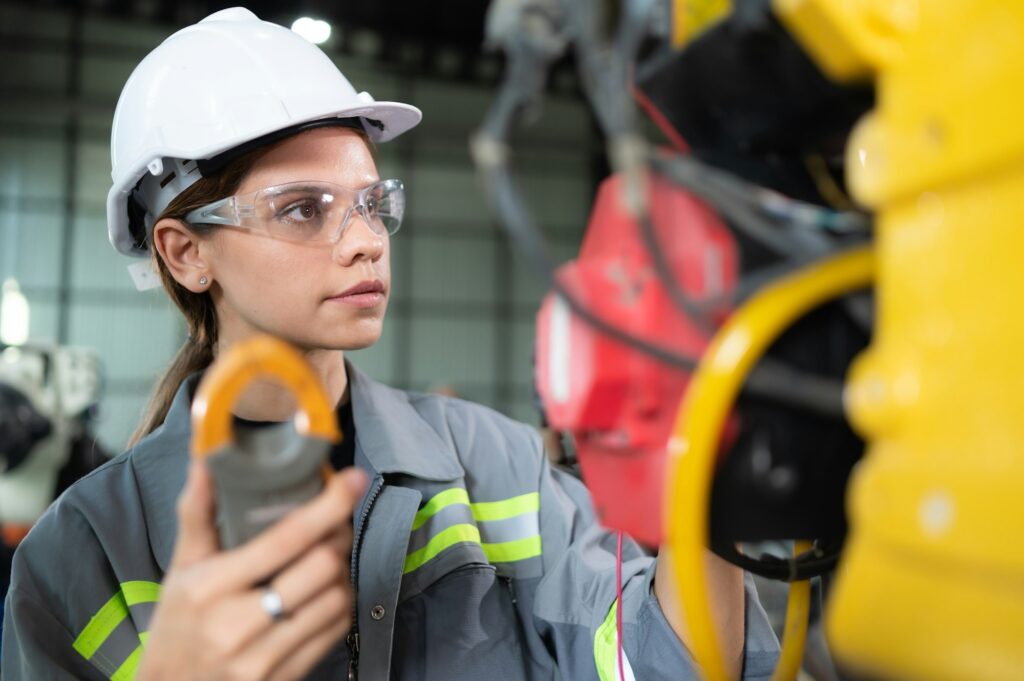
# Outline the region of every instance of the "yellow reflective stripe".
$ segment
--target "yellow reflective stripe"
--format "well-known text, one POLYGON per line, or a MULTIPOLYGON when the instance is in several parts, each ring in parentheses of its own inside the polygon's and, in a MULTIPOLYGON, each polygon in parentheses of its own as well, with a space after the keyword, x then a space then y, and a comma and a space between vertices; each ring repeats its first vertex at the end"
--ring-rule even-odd
MULTIPOLYGON (((426 545, 408 554, 404 564, 403 575, 414 571, 446 549, 457 543, 470 542, 480 544, 489 562, 514 562, 538 556, 542 554, 541 537, 537 534, 510 541, 481 544, 480 529, 470 523, 457 523, 440 531, 428 541, 426 545)), ((450 488, 435 495, 417 512, 412 525, 412 531, 416 532, 441 511, 451 505, 464 505, 470 508, 475 522, 503 521, 539 513, 539 493, 533 492, 498 501, 471 503, 465 488, 450 488)), ((504 528, 506 537, 510 534, 515 535, 511 528, 504 528)), ((535 524, 530 528, 525 528, 527 532, 537 529, 535 524)), ((414 544, 419 544, 421 540, 417 538, 414 544)))
POLYGON ((618 603, 617 599, 613 603, 605 619, 595 633, 594 642, 594 656, 596 668, 600 681, 618 681, 616 634, 616 616, 618 603))
POLYGON ((130 581, 121 584, 118 592, 108 600, 92 618, 73 643, 73 648, 86 659, 90 659, 122 621, 128 617, 128 608, 133 605, 158 601, 161 586, 157 583, 145 581, 130 581))
POLYGON ((133 651, 125 661, 110 677, 111 681, 132 681, 136 675, 141 660, 143 649, 142 644, 133 651))
POLYGON ((596 667, 600 681, 636 681, 636 677, 624 649, 622 658, 624 677, 620 677, 618 665, 617 628, 616 618, 618 606, 617 598, 613 603, 605 619, 595 633, 594 644, 594 655, 596 667))
POLYGON ((451 526, 440 532, 429 541, 426 546, 408 555, 404 564, 403 575, 411 572, 420 567, 444 550, 458 543, 469 542, 480 543, 480 536, 478 528, 474 525, 466 524, 460 524, 451 526))
POLYGON ((539 493, 534 492, 499 501, 472 503, 471 507, 475 521, 486 521, 503 520, 526 513, 539 511, 539 493))
POLYGON ((534 536, 520 540, 498 543, 486 543, 482 544, 483 551, 489 562, 510 562, 528 559, 542 554, 541 538, 538 534, 534 536))
POLYGON ((119 591, 107 601, 92 618, 73 643, 73 648, 86 659, 90 659, 114 630, 129 614, 123 593, 119 591))
POLYGON ((121 584, 121 589, 128 606, 145 603, 156 602, 159 600, 161 585, 155 582, 141 581, 129 581, 121 584))
POLYGON ((464 488, 450 488, 439 493, 429 500, 429 502, 421 509, 417 513, 413 521, 412 530, 415 531, 441 510, 446 507, 456 504, 470 505, 468 494, 464 488))

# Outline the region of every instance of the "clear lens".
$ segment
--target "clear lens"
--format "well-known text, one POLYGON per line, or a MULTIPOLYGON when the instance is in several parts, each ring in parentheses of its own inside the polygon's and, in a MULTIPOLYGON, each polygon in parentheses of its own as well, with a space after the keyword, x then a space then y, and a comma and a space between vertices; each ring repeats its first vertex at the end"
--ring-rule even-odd
POLYGON ((253 204, 254 214, 257 224, 263 226, 273 237, 293 241, 329 241, 332 221, 335 225, 343 217, 337 214, 335 195, 336 191, 326 187, 313 185, 289 184, 270 188, 257 193, 253 204))
POLYGON ((399 180, 385 180, 365 189, 362 205, 362 212, 365 220, 375 228, 393 234, 398 231, 403 219, 405 207, 404 187, 399 180))
POLYGON ((381 234, 394 234, 401 225, 405 207, 404 186, 400 180, 388 179, 359 190, 353 190, 329 183, 307 182, 290 183, 267 188, 251 194, 232 197, 193 211, 186 218, 189 222, 239 226, 264 232, 273 238, 290 241, 335 243, 340 238, 353 219, 360 217, 375 231, 381 234))

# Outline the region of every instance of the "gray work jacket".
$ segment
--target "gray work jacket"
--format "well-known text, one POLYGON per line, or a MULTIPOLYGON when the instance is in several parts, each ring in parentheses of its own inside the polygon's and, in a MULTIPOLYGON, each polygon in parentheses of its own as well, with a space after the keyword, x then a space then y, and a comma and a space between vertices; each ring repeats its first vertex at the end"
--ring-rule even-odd
MULTIPOLYGON (((356 434, 356 464, 368 472, 372 482, 355 513, 352 575, 357 588, 358 676, 364 681, 476 681, 481 679, 607 681, 618 678, 615 661, 616 629, 615 536, 597 526, 586 489, 575 479, 548 466, 536 431, 483 407, 455 399, 402 392, 377 383, 348 366, 356 434)), ((132 679, 176 539, 175 502, 185 482, 190 438, 190 406, 198 375, 184 382, 163 425, 133 448, 78 482, 51 506, 16 552, 11 589, 5 605, 1 665, 3 681, 40 681, 52 679, 132 679)), ((680 680, 697 679, 692 662, 667 622, 651 589, 655 562, 627 540, 625 549, 623 610, 626 678, 680 680)), ((769 678, 779 647, 748 578, 746 620, 745 679, 769 678)), ((355 638, 338 646, 308 678, 347 679, 355 638)))

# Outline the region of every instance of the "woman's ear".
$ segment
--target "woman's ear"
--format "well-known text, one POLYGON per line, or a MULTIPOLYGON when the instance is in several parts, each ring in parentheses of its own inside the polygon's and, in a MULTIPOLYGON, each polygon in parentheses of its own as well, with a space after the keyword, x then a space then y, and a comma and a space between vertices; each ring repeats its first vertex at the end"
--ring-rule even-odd
POLYGON ((205 249, 200 249, 201 241, 200 237, 186 227, 181 220, 167 218, 159 221, 153 228, 152 242, 174 279, 180 284, 194 293, 200 293, 208 289, 213 277, 210 271, 210 265, 205 256, 205 249))

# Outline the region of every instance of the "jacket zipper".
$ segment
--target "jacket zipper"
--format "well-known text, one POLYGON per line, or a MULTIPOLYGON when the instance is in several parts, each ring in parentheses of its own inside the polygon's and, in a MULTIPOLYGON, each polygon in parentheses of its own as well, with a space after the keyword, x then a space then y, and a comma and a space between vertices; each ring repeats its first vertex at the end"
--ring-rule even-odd
MULTIPOLYGON (((371 510, 384 485, 383 477, 377 477, 372 486, 361 514, 355 527, 355 536, 353 544, 351 559, 351 579, 354 589, 358 590, 358 557, 366 521, 371 510)), ((349 650, 350 659, 349 663, 348 676, 348 681, 357 681, 358 677, 359 651, 360 647, 358 625, 358 600, 353 608, 352 625, 346 640, 349 650)))

